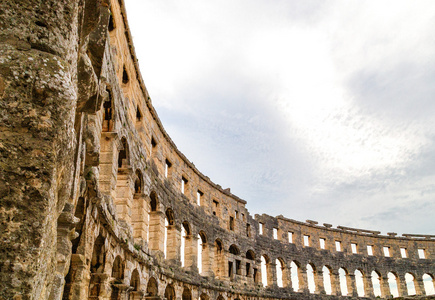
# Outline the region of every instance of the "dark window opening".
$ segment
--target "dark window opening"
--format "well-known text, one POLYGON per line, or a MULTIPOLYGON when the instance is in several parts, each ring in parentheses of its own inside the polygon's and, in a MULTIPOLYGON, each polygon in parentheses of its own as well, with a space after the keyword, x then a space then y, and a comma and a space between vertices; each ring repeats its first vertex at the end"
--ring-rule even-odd
POLYGON ((127 154, 128 148, 127 143, 125 138, 123 138, 122 141, 122 148, 119 152, 118 159, 118 167, 120 168, 125 164, 123 163, 127 164, 126 159, 127 161, 127 154))
POLYGON ((110 11, 110 15, 108 27, 109 32, 113 31, 116 27, 114 23, 113 17, 113 13, 111 12, 110 11))
POLYGON ((241 275, 241 262, 240 260, 236 260, 236 271, 237 275, 241 275))
POLYGON ((108 94, 107 100, 103 103, 104 114, 103 119, 102 130, 103 132, 107 132, 111 131, 112 127, 111 129, 112 122, 111 121, 113 118, 113 113, 112 102, 113 100, 111 91, 108 89, 106 89, 106 90, 108 94))
POLYGON ((219 202, 215 200, 213 200, 213 215, 217 215, 218 210, 219 202))
POLYGON ((251 271, 250 268, 250 263, 246 263, 246 276, 249 276, 251 271))
POLYGON ((233 262, 228 262, 228 275, 231 279, 233 276, 233 262))
POLYGON ((137 121, 141 121, 142 119, 142 113, 140 111, 139 106, 137 106, 136 115, 137 121))
POLYGON ((251 231, 250 224, 247 224, 246 227, 246 233, 247 237, 250 237, 251 235, 251 231))
POLYGON ((122 82, 125 84, 127 84, 129 81, 129 77, 125 67, 125 64, 123 70, 122 82))
POLYGON ((155 192, 152 192, 150 196, 151 200, 150 202, 151 210, 152 211, 157 211, 157 194, 156 196, 155 192))
POLYGON ((234 218, 230 216, 229 224, 229 228, 232 232, 234 229, 234 218))
POLYGON ((258 272, 256 268, 254 268, 253 271, 254 282, 257 283, 258 283, 258 272))

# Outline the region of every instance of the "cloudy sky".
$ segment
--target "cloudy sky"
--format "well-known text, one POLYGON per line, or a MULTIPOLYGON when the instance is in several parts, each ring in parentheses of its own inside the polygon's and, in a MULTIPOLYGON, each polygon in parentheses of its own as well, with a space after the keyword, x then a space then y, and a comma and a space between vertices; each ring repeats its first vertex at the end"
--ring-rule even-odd
POLYGON ((156 109, 166 129, 178 147, 205 175, 248 202, 247 207, 252 214, 265 213, 275 216, 280 214, 301 221, 310 219, 333 224, 398 233, 435 233, 435 1, 410 1, 238 0, 203 1, 199 0, 126 0, 127 12, 142 75, 156 109))

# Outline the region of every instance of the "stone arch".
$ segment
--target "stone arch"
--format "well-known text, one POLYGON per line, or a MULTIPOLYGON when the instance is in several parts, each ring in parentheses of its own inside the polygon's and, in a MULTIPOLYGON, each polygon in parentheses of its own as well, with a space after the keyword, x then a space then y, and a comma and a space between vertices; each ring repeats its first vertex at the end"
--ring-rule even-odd
POLYGON ((332 293, 332 280, 331 276, 332 272, 332 268, 330 266, 326 265, 325 264, 322 268, 323 280, 323 285, 325 292, 327 295, 331 295, 332 293))
POLYGON ((287 271, 286 266, 284 260, 280 257, 276 259, 276 278, 278 287, 286 287, 287 285, 287 279, 286 281, 287 275, 287 271))
POLYGON ((224 247, 222 242, 220 239, 216 239, 214 243, 215 252, 214 255, 215 259, 214 260, 213 271, 218 278, 224 276, 224 269, 225 271, 224 264, 224 250, 223 252, 224 247))
POLYGON ((186 286, 185 285, 183 291, 182 296, 182 300, 192 300, 192 297, 191 290, 186 286))
POLYGON ((124 276, 125 264, 120 255, 117 255, 115 259, 112 266, 112 270, 111 277, 115 279, 117 283, 122 283, 124 276))
POLYGON ((204 292, 202 293, 201 294, 199 299, 202 300, 209 300, 209 296, 205 293, 204 292))
POLYGON ((101 275, 104 273, 106 255, 105 246, 105 239, 100 233, 94 243, 93 253, 91 261, 90 274, 91 277, 89 283, 89 297, 97 297, 100 295, 101 283, 101 275))
POLYGON ((139 291, 140 289, 140 277, 139 273, 137 269, 134 269, 132 273, 130 283, 130 287, 133 288, 133 291, 139 291))
POLYGON ((365 296, 365 292, 364 273, 361 269, 356 269, 354 273, 355 277, 355 285, 357 294, 359 297, 363 297, 365 296))
POLYGON ((240 255, 240 251, 238 247, 234 244, 230 245, 229 249, 229 253, 233 254, 234 255, 240 255))
POLYGON ((255 252, 252 250, 248 250, 246 253, 246 258, 250 260, 253 260, 254 262, 255 258, 255 252))
POLYGON ((387 276, 388 280, 389 291, 392 296, 393 294, 393 297, 399 297, 398 278, 397 274, 394 272, 388 272, 387 276))
POLYGON ((429 273, 425 273, 422 277, 425 293, 427 295, 434 295, 435 293, 434 279, 434 275, 429 273))
POLYGON ((405 281, 405 283, 407 290, 407 294, 411 296, 414 295, 416 295, 415 282, 415 275, 409 272, 407 273, 406 273, 404 277, 405 281))
POLYGON ((207 241, 207 237, 205 232, 201 230, 198 235, 198 254, 197 265, 199 274, 206 273, 209 271, 208 268, 209 262, 207 241))
POLYGON ((154 212, 158 210, 158 199, 157 195, 155 191, 152 191, 150 194, 150 209, 153 213, 154 212))
POLYGON ((261 275, 262 281, 261 281, 264 287, 266 287, 271 284, 270 277, 270 270, 269 272, 270 261, 269 257, 265 254, 263 254, 260 259, 261 261, 261 275))
POLYGON ((381 297, 382 295, 382 290, 381 286, 382 282, 381 275, 378 270, 373 270, 371 273, 372 283, 374 296, 377 297, 377 296, 381 297))
POLYGON ((168 284, 166 287, 165 291, 164 296, 167 300, 175 300, 176 298, 175 290, 172 284, 168 284))
POLYGON ((314 264, 310 263, 309 262, 306 266, 306 270, 307 286, 310 293, 314 293, 317 291, 316 287, 316 283, 315 274, 316 270, 314 264))
POLYGON ((298 292, 303 284, 302 275, 301 265, 298 261, 294 260, 290 263, 291 280, 292 284, 292 289, 296 292, 298 292))
POLYGON ((135 174, 134 187, 135 194, 139 194, 143 192, 143 177, 142 172, 138 169, 135 174))
POLYGON ((342 267, 340 267, 338 271, 339 275, 339 279, 341 295, 346 296, 349 294, 348 285, 348 277, 349 273, 346 268, 342 267))
POLYGON ((119 169, 124 167, 124 168, 129 165, 129 148, 127 140, 125 137, 122 137, 121 140, 121 146, 118 153, 118 172, 119 174, 119 169))
MULTIPOLYGON (((148 282, 146 292, 148 297, 157 297, 158 295, 158 285, 156 280, 154 277, 150 277, 149 281, 148 282)), ((166 295, 166 290, 165 292, 165 297, 166 295)), ((175 293, 174 294, 175 296, 175 293)))

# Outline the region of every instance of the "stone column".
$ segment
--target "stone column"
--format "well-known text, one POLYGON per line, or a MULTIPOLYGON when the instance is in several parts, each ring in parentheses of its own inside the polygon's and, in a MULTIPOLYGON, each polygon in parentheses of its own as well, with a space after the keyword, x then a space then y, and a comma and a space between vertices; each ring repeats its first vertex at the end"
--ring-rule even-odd
POLYGON ((267 280, 268 286, 278 287, 277 286, 277 277, 276 266, 277 268, 276 259, 274 262, 271 258, 270 261, 266 266, 268 270, 267 275, 267 280))
POLYGON ((205 276, 210 276, 211 272, 211 266, 213 265, 211 255, 212 253, 210 248, 208 244, 202 244, 202 275, 205 276))
POLYGON ((331 294, 334 295, 340 296, 343 294, 341 293, 340 280, 339 273, 335 271, 331 271, 330 275, 331 285, 331 294))
POLYGON ((388 277, 384 277, 382 274, 380 277, 380 285, 381 289, 382 297, 385 297, 384 298, 392 294, 390 290, 388 281, 388 277))
POLYGON ((149 232, 150 236, 149 241, 149 245, 150 249, 156 251, 161 251, 162 255, 163 254, 164 250, 164 240, 165 220, 165 216, 163 212, 157 211, 153 211, 155 212, 150 212, 150 221, 149 232))
POLYGON ((167 228, 167 254, 166 259, 171 260, 172 260, 177 263, 180 263, 180 257, 181 235, 181 227, 176 225, 169 225, 165 228, 167 228))
POLYGON ((396 280, 398 289, 399 297, 406 296, 408 295, 408 291, 406 283, 406 280, 404 276, 398 276, 400 275, 396 276, 396 280))
POLYGON ((355 276, 356 275, 348 273, 350 274, 346 274, 346 281, 348 292, 348 296, 356 297, 358 296, 356 286, 355 276))
POLYGON ((374 290, 372 280, 372 276, 369 274, 363 274, 363 278, 364 286, 365 297, 374 298, 374 290))
POLYGON ((314 276, 316 293, 321 294, 326 294, 324 286, 323 272, 318 270, 315 270, 313 274, 314 276))
POLYGON ((421 276, 417 277, 417 274, 415 277, 414 284, 416 292, 416 295, 425 295, 425 290, 423 281, 421 276))
POLYGON ((119 142, 117 133, 113 132, 102 132, 100 142, 100 153, 99 160, 100 158, 99 169, 99 183, 100 191, 105 194, 114 196, 112 193, 115 189, 117 174, 117 153, 119 146, 119 142))
POLYGON ((124 220, 131 228, 132 205, 133 193, 132 182, 131 178, 132 172, 131 168, 127 167, 128 168, 119 168, 118 172, 115 193, 114 203, 116 207, 117 215, 119 219, 124 220))
POLYGON ((133 231, 133 238, 140 244, 141 244, 148 239, 147 234, 148 236, 148 217, 149 205, 146 200, 146 196, 143 194, 136 193, 138 194, 134 194, 133 199, 132 223, 133 231))
POLYGON ((185 267, 189 268, 198 272, 197 263, 197 254, 198 244, 197 242, 198 238, 191 234, 186 236, 185 247, 185 267))
POLYGON ((307 270, 305 266, 302 266, 298 268, 299 289, 298 291, 300 292, 309 293, 308 285, 307 270))

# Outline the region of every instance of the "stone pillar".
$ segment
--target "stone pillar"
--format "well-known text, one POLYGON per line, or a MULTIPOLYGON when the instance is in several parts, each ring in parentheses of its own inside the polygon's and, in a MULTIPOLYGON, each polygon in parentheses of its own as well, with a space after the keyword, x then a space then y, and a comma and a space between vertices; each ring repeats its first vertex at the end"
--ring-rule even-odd
POLYGON ((326 294, 324 286, 323 272, 318 270, 315 270, 313 274, 314 276, 316 293, 321 294, 326 294))
POLYGON ((163 254, 164 250, 164 240, 165 220, 165 216, 163 212, 157 211, 153 211, 155 212, 150 212, 150 219, 149 234, 150 236, 149 241, 149 245, 150 249, 156 251, 161 251, 162 255, 163 254))
POLYGON ((203 242, 202 247, 202 275, 205 276, 210 276, 211 272, 212 261, 210 248, 208 244, 204 244, 203 242))
POLYGON ((119 168, 118 171, 115 194, 114 203, 116 207, 117 215, 119 219, 123 220, 131 227, 132 206, 133 192, 131 176, 133 171, 129 168, 119 168))
POLYGON ((417 295, 425 295, 425 290, 423 281, 421 276, 417 277, 417 274, 415 277, 414 283, 416 294, 417 295))
POLYGON ((343 294, 341 293, 340 280, 339 273, 335 271, 331 271, 330 275, 331 285, 331 294, 334 295, 340 296, 343 294))
POLYGON ((148 221, 149 215, 148 217, 149 205, 146 200, 146 196, 142 194, 134 194, 133 199, 132 225, 133 229, 133 237, 138 243, 142 244, 143 241, 147 241, 148 237, 148 225, 149 227, 148 221))
POLYGON ((176 225, 169 225, 165 228, 167 228, 167 254, 166 259, 172 260, 175 262, 180 263, 180 259, 181 259, 180 255, 181 237, 181 227, 176 225))
POLYGON ((307 270, 305 266, 302 266, 298 268, 299 289, 298 291, 300 292, 309 293, 308 285, 307 270))
POLYGON ((113 192, 116 184, 117 160, 117 153, 119 145, 118 137, 117 133, 113 132, 101 132, 100 147, 99 180, 99 185, 100 191, 105 194, 115 196, 111 193, 113 192))
POLYGON ((185 267, 189 268, 198 272, 197 263, 197 254, 198 244, 197 242, 198 238, 191 234, 186 236, 185 247, 185 267))
POLYGON ((277 269, 276 259, 274 262, 271 258, 270 261, 266 266, 268 270, 267 275, 267 280, 268 286, 278 287, 277 286, 277 276, 276 267, 277 269))
POLYGON ((71 264, 69 273, 71 279, 66 282, 64 295, 63 296, 64 299, 87 299, 88 295, 88 288, 90 276, 85 256, 80 254, 72 254, 71 259, 71 264))
POLYGON ((382 297, 385 297, 384 298, 390 295, 391 295, 391 293, 388 282, 388 277, 385 277, 381 275, 380 278, 380 285, 381 289, 382 297))
POLYGON ((357 297, 358 295, 356 287, 355 275, 348 273, 350 274, 346 274, 346 280, 348 292, 348 296, 357 297))
POLYGON ((364 286, 365 297, 372 298, 374 298, 374 290, 372 280, 372 276, 369 274, 363 274, 363 278, 364 286))
POLYGON ((291 276, 291 269, 290 264, 286 264, 285 271, 287 272, 283 272, 283 282, 285 278, 285 281, 284 286, 287 287, 289 287, 292 291, 293 284, 291 276))
POLYGON ((398 276, 400 275, 396 276, 397 287, 398 289, 399 297, 406 296, 408 295, 408 291, 406 283, 406 280, 404 276, 400 277, 402 276, 398 276))

